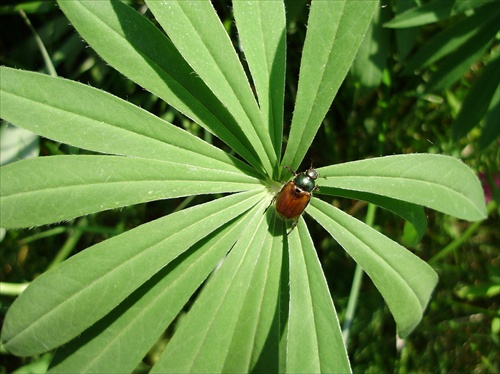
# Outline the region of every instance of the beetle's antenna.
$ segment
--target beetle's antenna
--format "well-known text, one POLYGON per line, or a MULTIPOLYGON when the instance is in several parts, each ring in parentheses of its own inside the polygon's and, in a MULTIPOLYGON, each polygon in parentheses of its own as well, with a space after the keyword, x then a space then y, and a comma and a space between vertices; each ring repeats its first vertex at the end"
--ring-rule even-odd
POLYGON ((288 170, 295 176, 299 175, 291 168, 289 166, 283 165, 282 167, 287 169, 288 170))

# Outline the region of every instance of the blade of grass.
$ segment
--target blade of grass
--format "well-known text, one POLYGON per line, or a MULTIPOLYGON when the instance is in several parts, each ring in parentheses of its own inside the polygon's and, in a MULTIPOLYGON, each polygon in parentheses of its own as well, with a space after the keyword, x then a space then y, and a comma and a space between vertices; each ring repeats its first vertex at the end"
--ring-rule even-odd
POLYGON ((43 42, 35 29, 32 25, 29 19, 23 9, 19 9, 18 11, 21 16, 33 34, 36 43, 39 49, 42 56, 48 73, 52 76, 56 77, 57 73, 51 58, 43 42))

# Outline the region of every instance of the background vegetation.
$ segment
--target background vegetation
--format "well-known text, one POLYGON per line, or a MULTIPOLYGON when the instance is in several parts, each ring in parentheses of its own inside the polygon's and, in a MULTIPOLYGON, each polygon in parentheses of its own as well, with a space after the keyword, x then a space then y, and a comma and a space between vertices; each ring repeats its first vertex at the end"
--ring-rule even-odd
MULTIPOLYGON (((496 372, 500 371, 499 348, 500 316, 498 310, 500 288, 498 190, 500 184, 498 134, 493 131, 486 142, 483 135, 489 117, 480 117, 474 127, 464 131, 456 130, 460 109, 491 61, 497 73, 486 71, 492 82, 498 86, 498 38, 487 39, 478 50, 454 55, 451 51, 412 68, 416 57, 433 40, 462 22, 470 22, 470 14, 451 11, 431 22, 409 28, 396 29, 381 26, 401 11, 402 2, 392 2, 382 5, 372 30, 379 45, 364 45, 360 52, 374 55, 373 64, 360 66, 356 62, 338 94, 308 154, 309 159, 319 166, 378 156, 405 153, 440 153, 460 158, 477 172, 483 181, 489 204, 489 220, 472 224, 429 210, 427 233, 421 242, 414 243, 399 218, 384 210, 375 210, 374 223, 382 233, 403 244, 434 267, 440 276, 439 283, 422 322, 404 342, 397 339, 394 322, 380 294, 368 279, 364 280, 348 347, 352 367, 355 372, 496 372), (458 79, 442 83, 435 81, 442 70, 452 71, 451 66, 462 65, 465 59, 468 65, 465 71, 457 73, 458 79)), ((17 10, 24 9, 55 65, 58 75, 99 87, 224 148, 223 144, 170 108, 166 104, 111 69, 76 34, 64 16, 51 1, 30 3, 18 8, 1 7, 1 64, 33 71, 46 71, 43 57, 31 28, 17 10)), ((199 196, 195 199, 174 199, 138 205, 87 216, 62 225, 2 232, 0 281, 19 284, 29 281, 72 254, 136 226, 211 197, 199 196)), ((308 219, 308 225, 321 259, 342 325, 356 264, 320 226, 308 219)), ((305 1, 288 1, 287 6, 288 37, 287 48, 287 82, 285 100, 285 127, 290 124, 308 12, 305 1)), ((82 150, 26 134, 16 135, 19 142, 32 145, 12 150, 11 133, 4 122, 2 126, 2 163, 7 162, 10 150, 15 158, 20 157, 19 149, 31 154, 49 155, 82 153, 82 150)), ((43 365, 50 360, 51 354, 27 359, 13 357, 2 351, 0 372, 11 372, 25 365, 43 365)), ((236 46, 238 42, 229 2, 216 0, 214 4, 236 46)), ((364 203, 338 198, 336 205, 365 222, 368 209, 364 203)), ((5 294, 9 291, 2 285, 2 318, 14 298, 5 294)), ((148 15, 146 7, 139 1, 133 1, 132 6, 148 15)), ((144 363, 155 362, 157 352, 152 350, 144 363)), ((484 22, 495 12, 490 11, 480 16, 484 22)), ((161 350, 164 342, 159 340, 157 350, 161 350)))

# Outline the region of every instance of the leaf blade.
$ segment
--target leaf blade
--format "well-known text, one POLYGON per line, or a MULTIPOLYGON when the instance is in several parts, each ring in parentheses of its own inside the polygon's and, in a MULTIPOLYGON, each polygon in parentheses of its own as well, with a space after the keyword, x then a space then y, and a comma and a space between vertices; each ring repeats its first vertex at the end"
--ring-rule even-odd
POLYGON ((196 137, 123 100, 97 89, 75 82, 42 74, 0 67, 1 80, 0 111, 3 118, 17 125, 54 140, 78 147, 98 152, 169 161, 175 161, 188 163, 191 158, 196 158, 199 166, 201 161, 206 167, 214 167, 219 169, 236 168, 255 175, 247 165, 196 137))
POLYGON ((230 220, 249 209, 261 199, 261 194, 249 192, 229 196, 208 203, 183 210, 136 228, 92 247, 74 256, 37 278, 28 287, 12 305, 7 313, 2 330, 2 341, 6 349, 19 356, 29 356, 50 350, 71 340, 112 310, 132 292, 188 248, 206 235, 230 220), (60 333, 53 334, 53 326, 61 326, 60 333), (131 269, 141 269, 130 276, 131 269))
POLYGON ((59 1, 59 5, 73 25, 98 54, 104 58, 109 64, 126 76, 165 101, 221 139, 257 169, 260 170, 259 157, 233 117, 194 72, 175 48, 171 42, 160 30, 144 17, 124 3, 109 0, 97 1, 81 1, 59 1))
MULTIPOLYGON (((473 127, 478 125, 482 118, 486 115, 491 103, 499 89, 500 81, 500 69, 498 69, 500 61, 500 53, 486 65, 486 66, 469 91, 464 99, 459 113, 453 124, 452 131, 452 138, 456 141, 467 134, 473 127)), ((497 116, 497 131, 500 124, 497 116)), ((492 136, 491 140, 495 139, 492 136)))
POLYGON ((277 326, 272 327, 272 320, 279 311, 277 302, 281 268, 281 250, 274 253, 270 252, 268 226, 264 213, 265 203, 252 212, 252 217, 245 231, 220 268, 214 275, 190 311, 152 370, 152 373, 165 372, 220 372, 225 371, 250 372, 257 363, 265 343, 265 337, 277 326), (251 283, 252 287, 245 286, 251 283))
POLYGON ((324 227, 341 246, 345 249, 370 277, 379 291, 383 296, 398 326, 398 334, 402 339, 409 334, 419 323, 438 279, 437 274, 429 265, 398 244, 377 231, 343 212, 318 199, 313 198, 307 212, 324 227))
POLYGON ((286 25, 284 3, 279 1, 257 2, 253 3, 240 1, 234 1, 233 6, 233 11, 244 53, 250 69, 256 89, 261 111, 271 137, 276 155, 280 157, 282 138, 284 90, 285 83, 286 25))
POLYGON ((351 370, 338 319, 328 287, 311 238, 306 228, 302 217, 296 230, 289 235, 290 269, 290 305, 287 344, 287 361, 286 372, 313 372, 344 373, 351 372, 351 370))
POLYGON ((368 3, 357 1, 312 1, 308 24, 308 28, 302 57, 296 103, 287 146, 282 164, 296 169, 299 165, 307 151, 338 90, 348 71, 370 22, 378 2, 374 1, 368 3))
POLYGON ((237 121, 260 157, 261 162, 268 175, 272 175, 273 166, 277 162, 269 134, 263 124, 262 117, 243 69, 226 32, 212 5, 209 1, 168 1, 164 3, 153 1, 148 1, 148 6, 155 15, 157 20, 168 35, 179 51, 217 97, 228 109, 237 121))
POLYGON ((352 199, 365 201, 381 207, 390 211, 400 216, 410 223, 415 228, 418 238, 421 239, 425 233, 427 226, 427 219, 423 207, 418 205, 380 195, 352 190, 326 187, 322 187, 317 194, 325 194, 331 196, 337 196, 352 199))
POLYGON ((486 209, 483 191, 479 181, 470 168, 454 158, 442 155, 422 154, 409 154, 376 158, 345 163, 317 169, 319 174, 328 178, 319 180, 317 185, 372 193, 425 206, 456 217, 473 221, 486 218, 486 209))
POLYGON ((50 373, 87 372, 132 372, 161 334, 178 314, 186 302, 237 240, 248 220, 239 216, 236 221, 230 222, 205 239, 199 242, 168 265, 133 293, 109 315, 86 331, 75 340, 58 349, 50 368, 50 373))
POLYGON ((206 193, 225 192, 232 192, 255 189, 259 189, 258 180, 240 173, 213 170, 196 167, 196 157, 191 158, 191 165, 186 164, 117 156, 53 156, 26 160, 2 167, 0 175, 0 201, 1 207, 0 218, 4 227, 26 227, 56 222, 100 211, 148 201, 206 193))

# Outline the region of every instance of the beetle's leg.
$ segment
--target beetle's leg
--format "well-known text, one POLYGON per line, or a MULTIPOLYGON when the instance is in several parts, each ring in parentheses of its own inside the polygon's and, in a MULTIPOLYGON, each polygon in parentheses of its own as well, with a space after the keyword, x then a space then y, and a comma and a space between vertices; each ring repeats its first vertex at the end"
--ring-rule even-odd
POLYGON ((287 236, 289 235, 296 226, 298 223, 298 219, 299 221, 298 217, 292 224, 290 229, 287 234, 287 236))
POLYGON ((299 175, 291 168, 289 166, 283 165, 282 167, 287 169, 288 170, 295 176, 299 175))
POLYGON ((275 201, 276 200, 279 193, 279 192, 276 194, 275 195, 266 209, 265 208, 264 214, 266 213, 269 208, 275 201))

